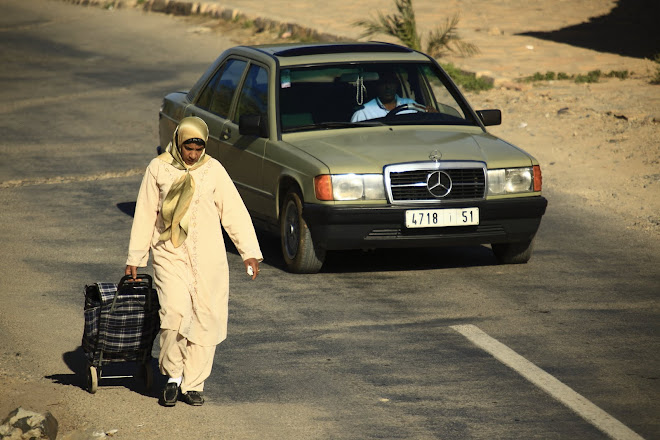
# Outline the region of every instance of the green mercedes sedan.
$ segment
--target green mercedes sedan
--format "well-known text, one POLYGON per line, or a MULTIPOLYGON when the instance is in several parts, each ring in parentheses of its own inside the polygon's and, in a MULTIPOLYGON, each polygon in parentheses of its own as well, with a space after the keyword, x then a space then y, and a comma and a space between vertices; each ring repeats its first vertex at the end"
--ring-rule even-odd
POLYGON ((229 172, 257 226, 281 235, 281 250, 287 269, 296 273, 312 273, 320 271, 327 252, 332 250, 473 245, 489 244, 500 263, 526 263, 531 257, 535 237, 548 202, 542 195, 542 177, 538 161, 525 151, 488 133, 485 126, 501 124, 500 110, 473 110, 453 82, 433 58, 402 46, 385 43, 331 43, 252 46, 237 46, 224 52, 189 90, 166 95, 159 113, 160 146, 166 146, 181 118, 194 115, 206 120, 210 130, 206 152, 220 161, 229 172))

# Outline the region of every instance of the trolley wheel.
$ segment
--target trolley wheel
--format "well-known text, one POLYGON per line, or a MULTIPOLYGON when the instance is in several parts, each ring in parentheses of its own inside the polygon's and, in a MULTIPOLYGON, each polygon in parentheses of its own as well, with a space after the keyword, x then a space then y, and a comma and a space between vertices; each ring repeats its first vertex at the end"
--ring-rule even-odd
POLYGON ((98 373, 96 367, 90 365, 87 371, 87 388, 88 392, 92 394, 96 393, 96 392, 98 388, 98 373))

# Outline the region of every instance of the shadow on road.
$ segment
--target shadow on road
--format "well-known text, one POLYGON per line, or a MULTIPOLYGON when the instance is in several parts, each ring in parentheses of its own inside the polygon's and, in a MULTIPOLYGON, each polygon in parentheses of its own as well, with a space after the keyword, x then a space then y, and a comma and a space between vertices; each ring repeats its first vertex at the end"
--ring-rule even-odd
MULTIPOLYGON (((106 376, 133 376, 117 379, 108 378, 99 380, 99 393, 105 386, 123 387, 140 394, 147 396, 155 396, 156 390, 160 390, 164 384, 165 380, 163 376, 158 373, 157 360, 151 359, 150 364, 154 373, 152 390, 146 390, 143 378, 136 373, 140 370, 136 362, 121 362, 111 363, 103 366, 103 374, 106 376)), ((71 370, 71 374, 56 374, 44 377, 57 384, 74 386, 87 391, 87 371, 88 365, 82 347, 78 347, 76 350, 64 353, 62 358, 66 365, 71 370)))
MULTIPOLYGON (((486 246, 465 246, 458 247, 383 249, 363 251, 359 250, 333 251, 327 253, 325 262, 320 273, 342 273, 404 271, 426 270, 442 268, 449 268, 483 266, 490 266, 498 264, 490 248, 486 246)), ((280 249, 280 238, 274 235, 265 233, 258 233, 259 240, 265 263, 286 272, 285 264, 280 249)), ((225 236, 227 251, 237 254, 236 250, 229 238, 225 236)))
POLYGON ((653 59, 656 54, 660 53, 660 27, 657 22, 660 15, 660 2, 656 0, 620 0, 609 14, 593 18, 586 22, 552 31, 538 32, 527 32, 518 34, 599 51, 619 54, 624 56, 653 59))
MULTIPOLYGON (((468 246, 461 247, 422 248, 406 249, 383 249, 364 251, 359 250, 337 251, 328 252, 321 273, 381 272, 386 271, 428 270, 432 269, 481 266, 490 266, 498 263, 488 246, 468 246)), ((257 230, 257 233, 265 264, 286 272, 286 267, 280 249, 280 237, 271 233, 257 230)), ((125 214, 133 217, 135 210, 135 202, 123 202, 116 205, 119 210, 125 214)), ((240 254, 223 228, 223 236, 225 243, 226 251, 235 255, 240 254)))
POLYGON ((131 217, 134 217, 135 212, 136 202, 123 202, 116 205, 119 210, 125 214, 131 217))

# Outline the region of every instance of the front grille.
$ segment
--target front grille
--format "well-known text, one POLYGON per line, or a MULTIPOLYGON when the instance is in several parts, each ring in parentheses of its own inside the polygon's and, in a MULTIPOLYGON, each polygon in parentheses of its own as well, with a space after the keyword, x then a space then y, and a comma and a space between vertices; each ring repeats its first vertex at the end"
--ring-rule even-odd
POLYGON ((486 182, 485 173, 485 164, 478 162, 459 162, 447 163, 425 162, 423 163, 399 164, 385 167, 385 177, 389 198, 392 203, 410 202, 423 203, 436 202, 444 200, 460 200, 483 199, 485 195, 486 182), (444 196, 435 196, 430 192, 427 184, 430 174, 438 171, 444 172, 451 180, 451 190, 444 196))

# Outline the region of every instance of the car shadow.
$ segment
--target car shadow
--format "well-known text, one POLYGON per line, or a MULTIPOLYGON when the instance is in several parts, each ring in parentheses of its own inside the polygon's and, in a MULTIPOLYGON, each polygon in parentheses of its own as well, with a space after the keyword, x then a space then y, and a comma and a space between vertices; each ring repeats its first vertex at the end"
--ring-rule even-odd
POLYGON ((381 249, 365 251, 336 251, 328 253, 321 273, 373 272, 418 271, 436 269, 444 269, 481 266, 489 266, 498 264, 489 247, 483 246, 465 246, 461 247, 423 248, 388 249, 381 249))
POLYGON ((657 23, 660 12, 660 3, 656 0, 620 0, 617 4, 608 14, 596 17, 592 17, 589 21, 551 31, 544 31, 526 32, 518 34, 594 50, 601 52, 608 52, 631 57, 652 59, 660 50, 658 43, 660 39, 660 27, 657 23))
MULTIPOLYGON (((380 249, 367 251, 361 250, 329 251, 326 255, 326 259, 320 273, 342 273, 429 270, 429 269, 486 266, 498 265, 498 263, 489 246, 467 246, 423 248, 380 249)), ((258 232, 258 237, 265 263, 272 267, 286 271, 286 266, 281 253, 279 236, 268 233, 258 232)), ((230 239, 225 237, 227 251, 238 254, 230 239)))

